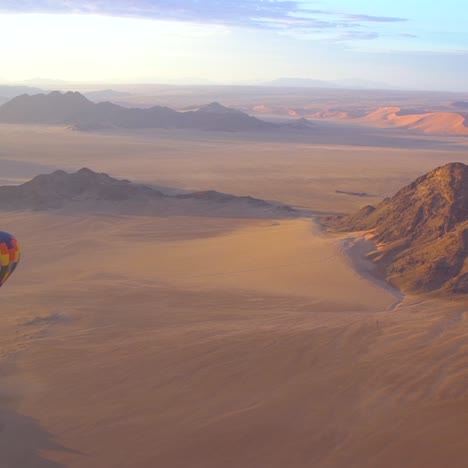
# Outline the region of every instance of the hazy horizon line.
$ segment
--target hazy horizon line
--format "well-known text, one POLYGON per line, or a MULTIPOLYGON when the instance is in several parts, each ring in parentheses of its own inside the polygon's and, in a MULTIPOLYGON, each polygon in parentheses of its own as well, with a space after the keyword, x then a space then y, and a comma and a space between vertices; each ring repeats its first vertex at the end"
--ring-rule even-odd
POLYGON ((0 79, 0 86, 15 86, 44 87, 43 91, 65 91, 69 89, 59 88, 53 88, 54 84, 58 85, 69 86, 75 85, 84 86, 142 86, 207 87, 211 86, 228 87, 259 87, 317 89, 369 91, 373 90, 392 91, 424 92, 459 93, 468 93, 468 89, 424 88, 417 88, 409 86, 393 85, 388 83, 356 78, 338 78, 326 79, 295 76, 287 77, 282 75, 281 77, 230 82, 217 81, 200 78, 144 78, 132 80, 66 80, 58 78, 32 78, 17 80, 0 79), (292 85, 274 84, 283 80, 310 82, 310 85, 290 84, 292 85), (351 82, 355 82, 354 86, 348 83, 351 82), (323 88, 319 85, 323 83, 323 88))

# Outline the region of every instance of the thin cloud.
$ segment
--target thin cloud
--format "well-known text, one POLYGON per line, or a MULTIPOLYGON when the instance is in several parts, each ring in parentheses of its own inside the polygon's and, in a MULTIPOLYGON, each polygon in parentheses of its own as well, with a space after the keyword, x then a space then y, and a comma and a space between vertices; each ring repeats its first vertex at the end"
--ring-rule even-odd
POLYGON ((136 17, 163 20, 216 23, 227 25, 262 28, 274 28, 283 27, 294 28, 323 29, 350 26, 358 22, 400 22, 406 19, 361 14, 349 15, 342 14, 329 10, 322 10, 309 7, 304 1, 298 0, 143 0, 136 1, 123 0, 7 0, 0 3, 0 12, 28 13, 59 13, 94 14, 129 17, 136 17), (324 20, 324 15, 329 17, 324 20))
POLYGON ((340 35, 340 36, 337 40, 337 42, 347 41, 364 40, 374 40, 379 38, 380 36, 377 32, 365 31, 348 31, 344 33, 340 35))
POLYGON ((414 39, 414 38, 418 38, 418 36, 414 34, 410 33, 400 33, 398 36, 400 37, 414 39))
MULTIPOLYGON (((259 18, 275 20, 285 19, 305 11, 301 6, 300 2, 292 0, 187 0, 141 0, 137 1, 123 0, 90 0, 86 1, 74 0, 17 0, 4 2, 0 6, 0 11, 19 12, 98 14, 118 16, 140 17, 165 20, 220 22, 227 24, 256 24, 259 18)), ((318 13, 317 9, 310 12, 318 13)))
POLYGON ((352 21, 363 22, 387 23, 405 22, 409 20, 405 18, 395 17, 375 16, 362 14, 346 14, 345 18, 352 21))

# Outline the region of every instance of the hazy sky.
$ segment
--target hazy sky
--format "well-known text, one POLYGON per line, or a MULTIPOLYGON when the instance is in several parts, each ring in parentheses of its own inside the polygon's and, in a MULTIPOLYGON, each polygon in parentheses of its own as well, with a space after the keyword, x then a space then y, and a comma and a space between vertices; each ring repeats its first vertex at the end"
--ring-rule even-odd
POLYGON ((194 78, 222 82, 249 82, 284 77, 327 79, 359 78, 413 88, 428 89, 468 90, 468 0, 325 0, 319 1, 295 0, 0 0, 0 79, 16 81, 40 77, 79 81, 145 82, 181 80, 194 78))

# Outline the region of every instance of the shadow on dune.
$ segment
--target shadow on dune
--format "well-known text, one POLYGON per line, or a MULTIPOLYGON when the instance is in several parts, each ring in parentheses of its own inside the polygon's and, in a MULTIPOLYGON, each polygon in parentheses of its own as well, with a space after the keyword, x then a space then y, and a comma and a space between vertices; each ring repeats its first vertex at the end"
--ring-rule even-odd
POLYGON ((40 426, 37 421, 32 418, 19 414, 12 410, 0 410, 0 466, 3 468, 64 468, 65 465, 49 460, 45 453, 58 452, 64 452, 77 453, 58 444, 51 435, 40 426))

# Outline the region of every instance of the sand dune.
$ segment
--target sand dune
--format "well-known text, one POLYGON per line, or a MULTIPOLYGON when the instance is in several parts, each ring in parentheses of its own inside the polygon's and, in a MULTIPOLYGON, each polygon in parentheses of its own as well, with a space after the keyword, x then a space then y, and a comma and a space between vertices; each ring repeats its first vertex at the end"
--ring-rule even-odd
POLYGON ((353 102, 341 102, 335 98, 327 102, 306 101, 298 103, 297 107, 292 107, 291 103, 273 100, 267 101, 251 106, 241 106, 247 111, 260 116, 265 114, 270 116, 300 118, 358 124, 381 128, 393 128, 431 135, 468 135, 467 117, 463 111, 463 101, 452 103, 448 106, 446 102, 427 102, 427 109, 433 107, 434 111, 426 111, 424 106, 425 100, 416 101, 413 108, 408 100, 401 104, 389 106, 373 101, 368 102, 357 99, 353 102), (457 106, 461 112, 455 111, 457 106))
POLYGON ((274 112, 274 108, 264 105, 257 105, 253 107, 253 111, 257 113, 267 113, 269 114, 274 112))
POLYGON ((309 116, 309 118, 314 119, 325 119, 338 120, 342 120, 349 119, 350 117, 348 113, 343 111, 320 111, 309 116))
POLYGON ((325 109, 309 114, 305 114, 308 118, 312 119, 338 121, 350 121, 350 123, 355 123, 373 126, 381 128, 393 128, 423 133, 431 135, 468 135, 468 126, 466 126, 466 118, 463 114, 455 112, 429 112, 417 113, 406 111, 400 107, 382 107, 370 112, 364 112, 351 109, 325 109))
POLYGON ((253 106, 246 106, 248 111, 249 111, 256 115, 278 116, 294 118, 298 118, 302 117, 301 113, 293 109, 286 106, 272 106, 265 104, 261 104, 253 106))
POLYGON ((468 135, 468 128, 465 124, 466 119, 463 115, 453 112, 436 112, 419 114, 399 115, 402 110, 398 107, 385 107, 371 113, 364 118, 359 120, 373 125, 386 126, 419 131, 430 134, 464 135, 468 135))

